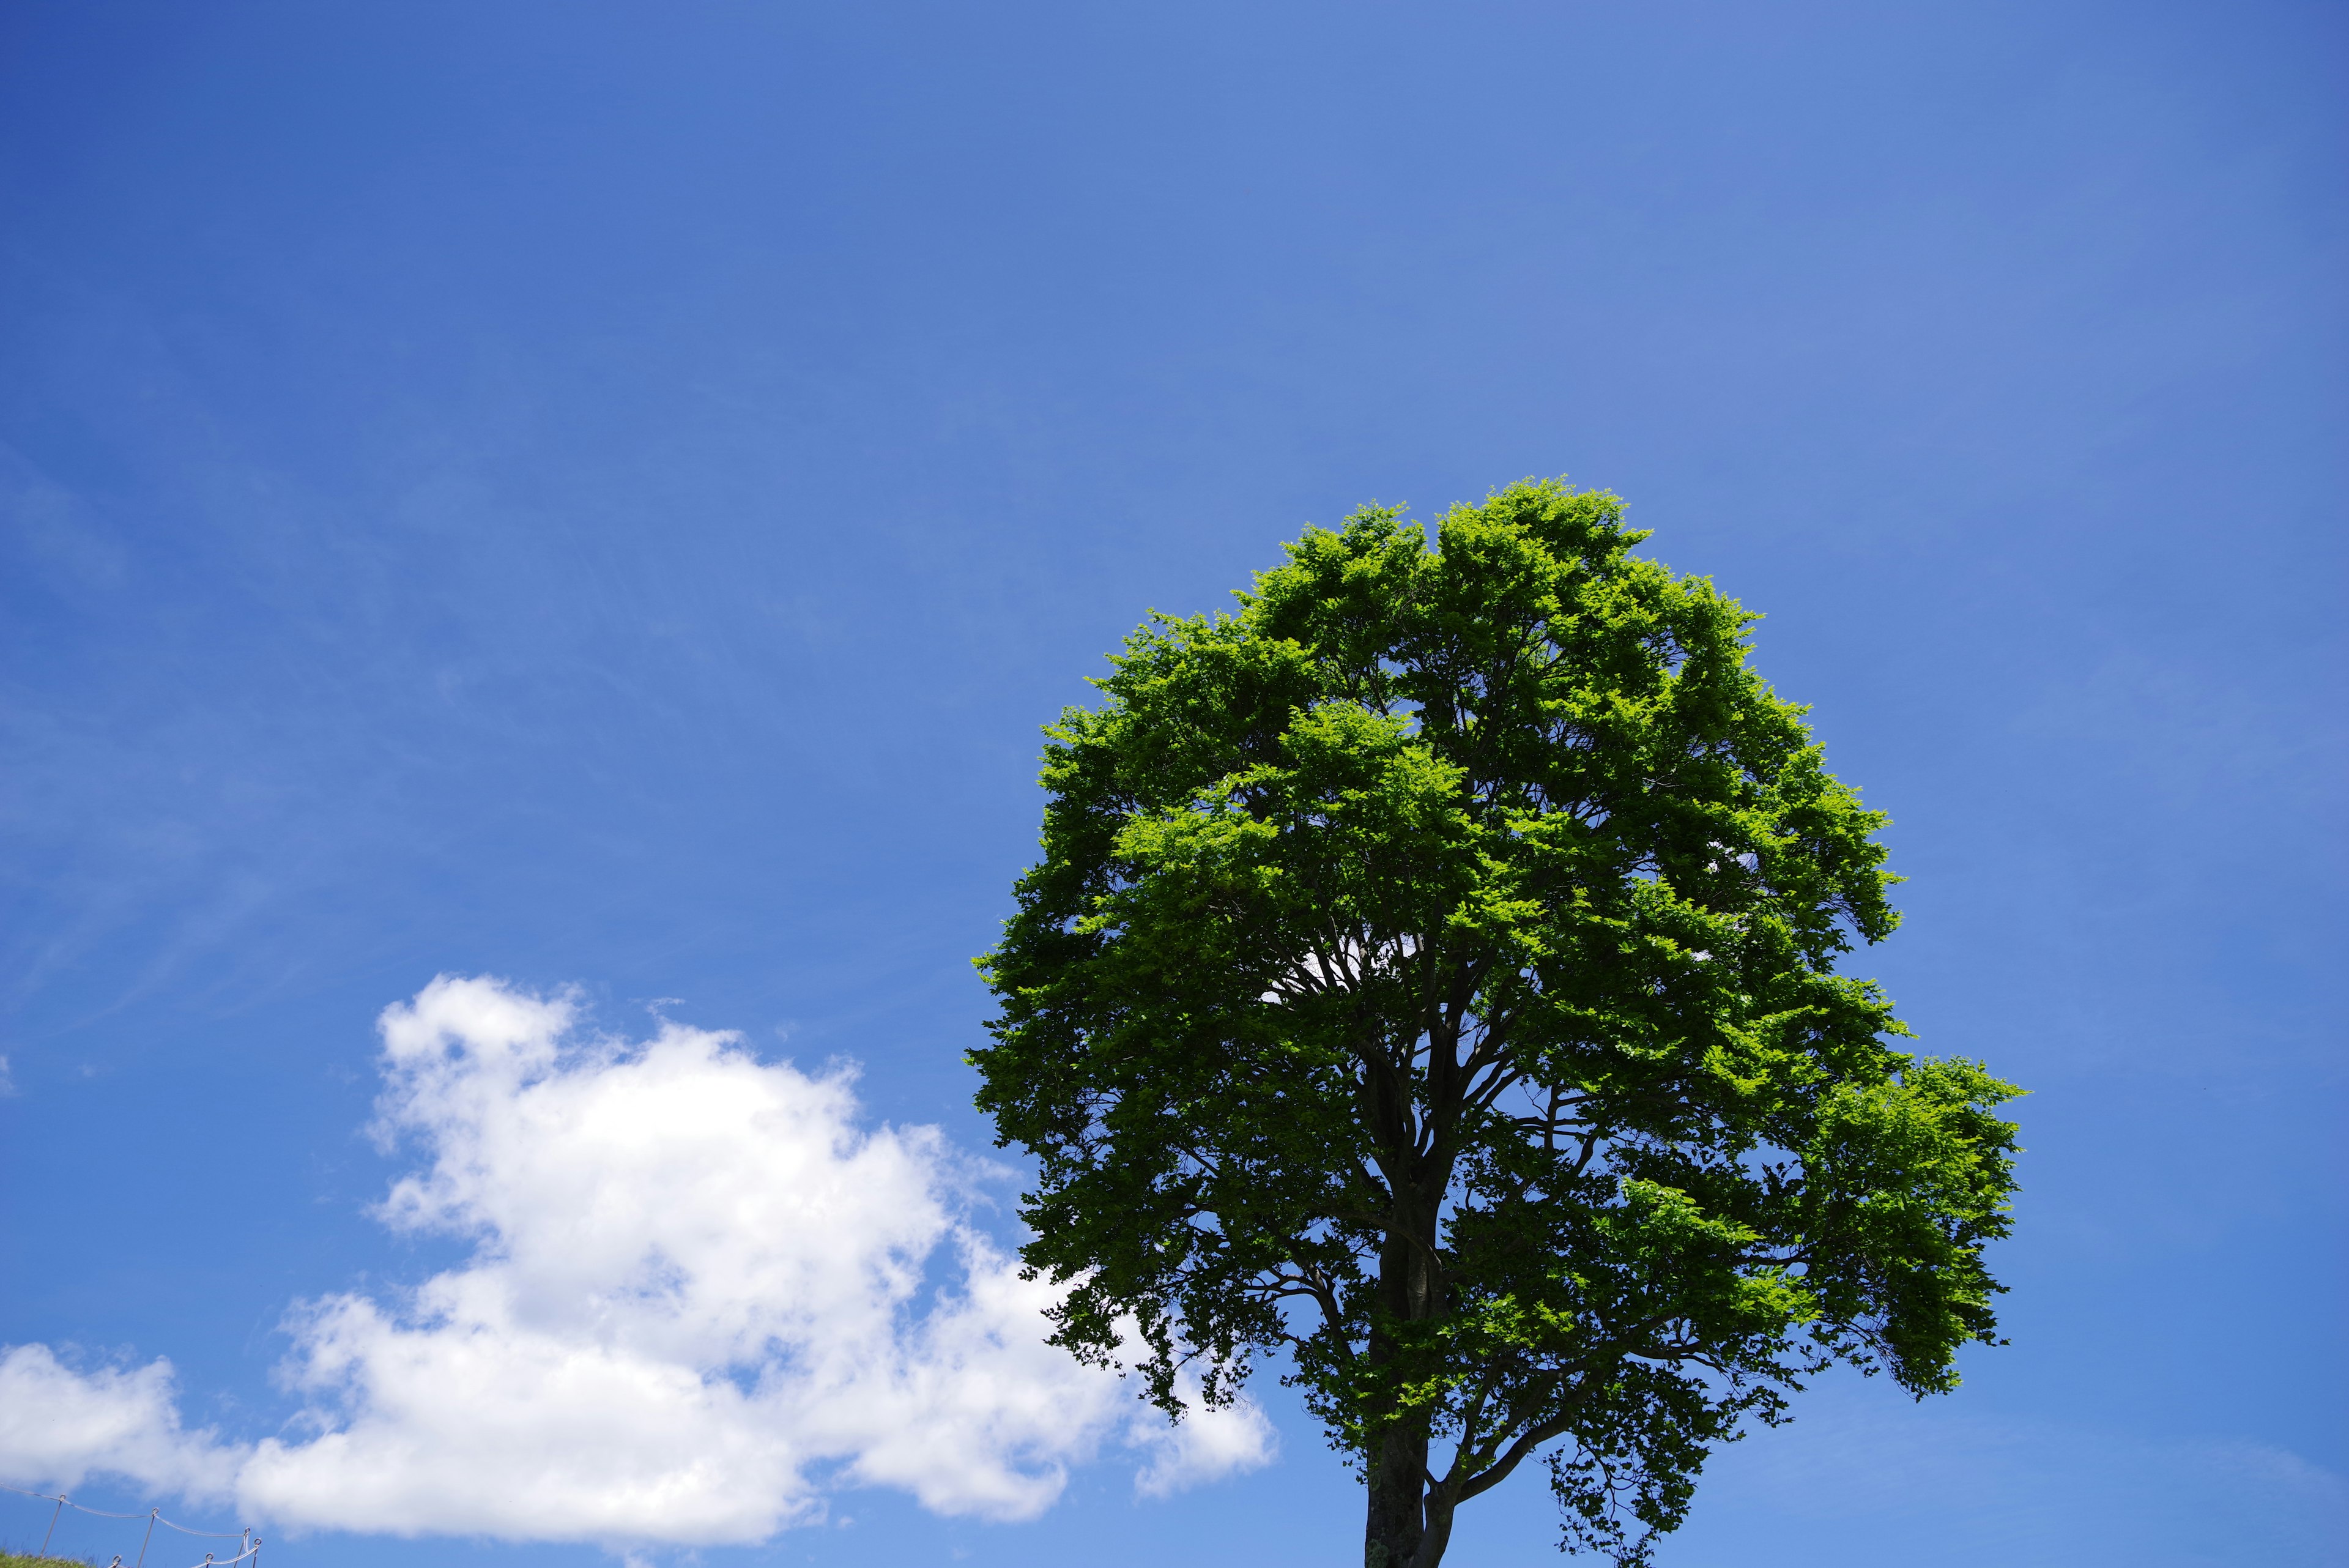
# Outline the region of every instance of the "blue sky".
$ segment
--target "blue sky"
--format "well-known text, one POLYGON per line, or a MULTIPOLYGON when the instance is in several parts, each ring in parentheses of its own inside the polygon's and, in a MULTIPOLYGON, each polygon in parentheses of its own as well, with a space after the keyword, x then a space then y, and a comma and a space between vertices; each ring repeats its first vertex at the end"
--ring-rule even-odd
MULTIPOLYGON (((1723 1454, 1663 1564, 2344 1563, 2341 689, 2349 19, 2320 5, 1022 6, 66 5, 0 7, 0 454, 6 1094, 0 1121, 0 1345, 48 1347, 39 1390, 149 1419, 143 1472, 107 1474, 41 1421, 0 1411, 0 1482, 70 1484, 97 1505, 262 1524, 278 1563, 613 1562, 544 1510, 442 1503, 526 1473, 398 1474, 364 1520, 329 1479, 205 1499, 251 1444, 434 1429, 374 1385, 299 1386, 302 1356, 419 1347, 428 1281, 538 1290, 588 1147, 554 1122, 467 1165, 523 1102, 492 1074, 425 1090, 387 1073, 376 1021, 441 975, 499 977, 446 1037, 481 1043, 493 1008, 573 991, 572 1042, 673 1031, 642 1057, 564 1056, 577 1104, 671 1059, 679 1093, 771 1095, 945 1205, 897 1252, 950 1282, 1010 1229, 962 1058, 988 1009, 972 971, 1034 846, 1036 733, 1144 611, 1215 608, 1299 529, 1375 497, 1430 514, 1523 475, 1562 473, 1624 494, 1654 554, 1764 610, 1756 663, 1812 713, 1835 770, 1887 811, 1907 927, 1854 965, 1882 979, 1930 1049, 1980 1056, 2028 1088, 2018 1234, 1997 1251, 2012 1346, 1970 1353, 1958 1395, 1915 1407, 1881 1384, 1829 1379, 1787 1427, 1723 1454), (441 1181, 432 1224, 383 1204, 412 1177, 441 1181)), ((759 1496, 802 1521, 703 1563, 1345 1563, 1360 1552, 1355 1491, 1269 1378, 1257 1458, 1147 1496, 1110 1406, 1019 1451, 1066 1485, 1027 1521, 861 1428, 759 1496)), ((1555 1527, 1530 1478, 1464 1511, 1453 1562, 1542 1561, 1555 1527)), ((0 1539, 36 1539, 47 1510, 0 1493, 0 1539)), ((88 1520, 76 1550, 130 1551, 88 1520)))

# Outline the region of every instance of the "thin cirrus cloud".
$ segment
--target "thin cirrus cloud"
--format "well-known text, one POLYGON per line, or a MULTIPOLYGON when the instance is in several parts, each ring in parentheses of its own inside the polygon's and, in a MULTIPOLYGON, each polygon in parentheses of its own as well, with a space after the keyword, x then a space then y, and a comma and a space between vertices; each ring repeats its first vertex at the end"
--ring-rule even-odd
POLYGON ((585 1035, 571 1001, 528 994, 494 980, 441 978, 382 1016, 385 1085, 377 1131, 424 1155, 377 1211, 394 1229, 469 1238, 469 1260, 393 1300, 348 1292, 301 1303, 289 1321, 295 1346, 280 1373, 305 1404, 286 1435, 243 1445, 180 1425, 169 1363, 78 1373, 37 1344, 0 1355, 0 1470, 68 1486, 98 1470, 172 1490, 225 1496, 283 1528, 711 1544, 755 1541, 823 1516, 827 1489, 861 1483, 903 1489, 937 1512, 1009 1521, 1035 1516, 1058 1498, 1070 1467, 1121 1447, 1138 1459, 1137 1490, 1154 1496, 1268 1461, 1271 1426, 1247 1403, 1166 1423, 1117 1380, 1042 1343, 1051 1287, 1019 1279, 1017 1262, 957 1216, 978 1174, 933 1128, 864 1127, 847 1073, 815 1075, 752 1056, 734 1036, 669 1023, 636 1044, 585 1035))

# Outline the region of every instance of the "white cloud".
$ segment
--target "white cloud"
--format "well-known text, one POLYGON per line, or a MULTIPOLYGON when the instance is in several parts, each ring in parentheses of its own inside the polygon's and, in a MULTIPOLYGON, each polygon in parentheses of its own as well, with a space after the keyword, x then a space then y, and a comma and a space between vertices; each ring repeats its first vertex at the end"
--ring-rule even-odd
MULTIPOLYGON (((395 1228, 471 1238, 470 1260, 393 1300, 347 1293, 302 1303, 285 1377, 308 1401, 301 1433, 233 1451, 173 1435, 166 1366, 86 1379, 87 1397, 139 1418, 81 1463, 174 1486, 194 1459, 232 1468, 242 1505, 283 1525, 396 1532, 475 1532, 513 1539, 745 1542, 822 1515, 828 1484, 899 1487, 936 1511, 1007 1520, 1032 1517, 1056 1500, 1069 1467, 1121 1446, 1143 1459, 1136 1488, 1153 1496, 1268 1460, 1273 1434, 1253 1406, 1196 1414, 1171 1428, 1119 1382, 1042 1344, 1049 1288, 1019 1280, 1016 1262, 960 1216, 981 1174, 930 1128, 864 1127, 847 1072, 813 1075, 752 1057, 735 1037, 668 1023, 639 1045, 582 1037, 570 1002, 527 995, 492 981, 442 978, 382 1016, 386 1082, 378 1131, 419 1147, 422 1166, 395 1184, 378 1216, 395 1228)), ((74 1377, 49 1361, 31 1365, 42 1376, 74 1377)))
POLYGON ((17 1092, 11 1074, 9 1061, 5 1054, 0 1054, 0 1098, 11 1097, 17 1092))
POLYGON ((132 1475, 171 1490, 208 1496, 225 1493, 233 1473, 233 1457, 210 1431, 182 1432, 175 1405, 173 1368, 163 1358, 136 1368, 106 1367, 83 1375, 64 1365, 46 1345, 22 1345, 0 1353, 0 1474, 70 1490, 94 1470, 132 1475))

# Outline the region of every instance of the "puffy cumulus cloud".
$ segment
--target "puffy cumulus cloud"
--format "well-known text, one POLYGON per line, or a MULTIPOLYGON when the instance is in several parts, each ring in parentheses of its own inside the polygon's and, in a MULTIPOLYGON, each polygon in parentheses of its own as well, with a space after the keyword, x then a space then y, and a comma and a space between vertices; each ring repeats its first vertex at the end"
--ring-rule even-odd
MULTIPOLYGON (((470 1260, 394 1300, 347 1293, 302 1303, 285 1377, 308 1399, 301 1432, 233 1452, 196 1440, 205 1462, 231 1465, 243 1505, 290 1527, 701 1543, 754 1541, 821 1514, 829 1485, 899 1487, 934 1511, 1009 1521, 1034 1516, 1059 1496, 1069 1467, 1116 1447, 1136 1455, 1138 1490, 1154 1495, 1266 1461, 1272 1432, 1252 1406, 1199 1411, 1170 1426, 1117 1381, 1042 1344, 1051 1293, 961 1216, 979 1175, 931 1128, 866 1127, 845 1071, 816 1075, 755 1058, 733 1037, 668 1023, 639 1044, 585 1037, 568 1000, 528 995, 492 980, 442 978, 382 1016, 386 1083, 377 1131, 420 1150, 420 1168, 395 1184, 378 1216, 396 1229, 469 1238, 470 1260)), ((169 1371, 160 1365, 87 1387, 127 1412, 140 1397, 149 1434, 170 1432, 169 1371)), ((167 1474, 123 1436, 87 1463, 161 1481, 167 1474)))
POLYGON ((94 1470, 131 1475, 173 1491, 214 1496, 229 1490, 236 1456, 210 1431, 183 1432, 176 1407, 173 1368, 162 1358, 140 1367, 104 1367, 84 1374, 67 1366, 45 1345, 22 1345, 0 1353, 0 1474, 70 1490, 94 1470))

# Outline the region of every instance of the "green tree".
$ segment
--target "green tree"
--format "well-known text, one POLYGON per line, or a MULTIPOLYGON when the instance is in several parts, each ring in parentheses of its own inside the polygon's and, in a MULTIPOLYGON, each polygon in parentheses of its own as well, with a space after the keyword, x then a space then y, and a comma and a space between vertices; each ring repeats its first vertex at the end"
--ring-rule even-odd
POLYGON ((1834 972, 1838 954, 1893 929, 1877 815, 1826 772, 1800 715, 1746 667, 1749 614, 1710 585, 1637 556, 1616 496, 1528 481, 1442 517, 1434 545, 1394 509, 1366 508, 1336 533, 1309 528, 1226 618, 1155 618, 1129 639, 1095 709, 1071 709, 1046 732, 1044 857, 1017 885, 1017 912, 981 968, 999 1002, 978 1102, 1038 1163, 1027 1263, 1069 1287, 1054 1339, 1086 1360, 1131 1366, 1172 1413, 1183 1368, 1227 1400, 1257 1356, 1288 1352, 1287 1376, 1366 1480, 1369 1568, 1433 1568, 1459 1507, 1539 1456, 1561 1504, 1566 1545, 1637 1563, 1685 1514, 1702 1462, 1750 1417, 1775 1424, 1801 1379, 1839 1359, 1885 1372, 1916 1396, 1954 1387, 1957 1347, 1996 1336, 1982 1244, 2007 1232, 2014 1127, 1992 1113, 2017 1092, 1974 1063, 1915 1055, 1877 986, 1834 972))

